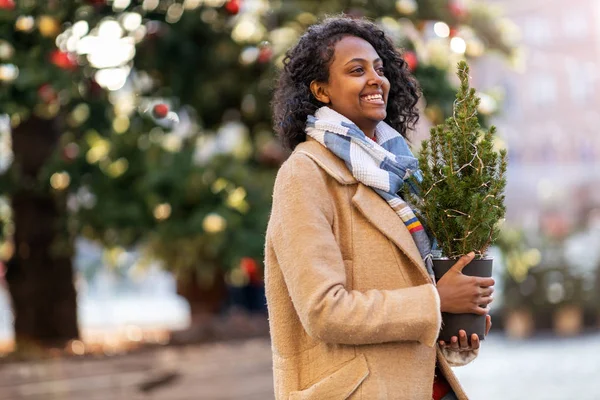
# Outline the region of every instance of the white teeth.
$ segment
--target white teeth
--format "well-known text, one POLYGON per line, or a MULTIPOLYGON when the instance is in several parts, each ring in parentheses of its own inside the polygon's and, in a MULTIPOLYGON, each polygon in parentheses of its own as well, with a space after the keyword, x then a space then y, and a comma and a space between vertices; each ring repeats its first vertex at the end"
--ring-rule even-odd
POLYGON ((378 100, 382 100, 382 96, 381 94, 378 94, 374 95, 368 95, 363 97, 368 101, 378 100))

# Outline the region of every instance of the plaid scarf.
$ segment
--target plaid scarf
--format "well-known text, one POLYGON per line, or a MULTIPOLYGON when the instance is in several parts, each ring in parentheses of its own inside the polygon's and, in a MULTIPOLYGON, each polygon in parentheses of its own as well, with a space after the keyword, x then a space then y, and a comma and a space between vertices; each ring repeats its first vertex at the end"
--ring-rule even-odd
POLYGON ((434 282, 433 268, 430 239, 411 207, 397 194, 404 184, 407 184, 410 191, 417 194, 417 188, 407 179, 412 175, 419 181, 421 176, 418 170, 418 161, 411 152, 405 139, 394 129, 383 121, 376 126, 376 142, 371 140, 353 123, 347 118, 328 107, 322 107, 316 111, 314 116, 307 116, 306 134, 316 140, 345 162, 347 166, 357 180, 363 184, 370 187, 385 200, 401 219, 409 231, 423 259, 428 273, 434 282))

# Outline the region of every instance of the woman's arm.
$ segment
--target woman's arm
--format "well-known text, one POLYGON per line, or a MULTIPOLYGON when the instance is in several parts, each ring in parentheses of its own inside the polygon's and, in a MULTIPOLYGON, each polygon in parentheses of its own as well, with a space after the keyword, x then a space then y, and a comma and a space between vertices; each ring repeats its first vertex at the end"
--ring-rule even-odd
POLYGON ((286 285, 297 313, 308 334, 326 342, 346 344, 366 344, 405 340, 418 341, 433 348, 441 325, 440 301, 436 289, 430 284, 395 290, 369 290, 364 292, 347 290, 345 268, 340 249, 332 232, 334 212, 331 196, 328 190, 325 173, 307 156, 296 153, 280 170, 275 187, 271 220, 267 234, 267 251, 273 251, 283 274, 286 285))

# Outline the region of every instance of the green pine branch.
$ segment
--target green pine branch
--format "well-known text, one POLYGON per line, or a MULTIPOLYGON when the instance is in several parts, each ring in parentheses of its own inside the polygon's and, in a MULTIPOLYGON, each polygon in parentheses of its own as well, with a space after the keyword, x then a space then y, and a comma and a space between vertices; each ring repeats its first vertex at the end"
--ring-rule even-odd
POLYGON ((484 132, 478 122, 477 111, 479 101, 475 89, 469 87, 469 68, 465 60, 458 63, 458 74, 461 84, 456 96, 453 109, 453 115, 443 123, 431 129, 430 139, 422 142, 419 161, 423 178, 419 185, 421 198, 411 196, 414 203, 418 204, 423 221, 437 241, 445 257, 455 258, 473 251, 479 256, 484 256, 488 248, 497 239, 499 223, 505 216, 504 196, 503 194, 506 184, 507 155, 505 150, 496 151, 493 143, 496 131, 494 126, 484 132))

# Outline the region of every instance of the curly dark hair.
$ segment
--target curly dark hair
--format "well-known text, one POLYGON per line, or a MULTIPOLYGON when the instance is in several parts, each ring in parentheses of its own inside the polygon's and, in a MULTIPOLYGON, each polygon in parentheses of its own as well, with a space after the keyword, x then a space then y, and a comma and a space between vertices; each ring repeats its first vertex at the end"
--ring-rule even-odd
POLYGON ((385 121, 405 137, 408 129, 413 129, 419 117, 416 107, 420 93, 419 86, 408 70, 407 64, 385 33, 372 22, 362 19, 355 19, 345 16, 329 17, 318 24, 310 26, 296 45, 287 52, 283 62, 284 66, 279 78, 272 103, 274 128, 286 148, 292 150, 300 143, 306 141, 305 126, 308 115, 313 115, 317 109, 325 105, 314 98, 310 90, 310 85, 313 80, 320 82, 329 82, 329 67, 334 55, 335 45, 345 36, 354 36, 364 39, 372 45, 383 61, 386 76, 390 82, 390 91, 388 96, 387 115, 385 121))

